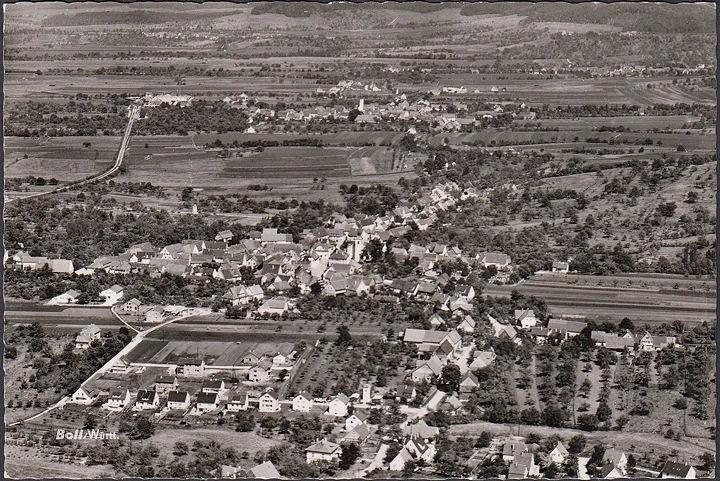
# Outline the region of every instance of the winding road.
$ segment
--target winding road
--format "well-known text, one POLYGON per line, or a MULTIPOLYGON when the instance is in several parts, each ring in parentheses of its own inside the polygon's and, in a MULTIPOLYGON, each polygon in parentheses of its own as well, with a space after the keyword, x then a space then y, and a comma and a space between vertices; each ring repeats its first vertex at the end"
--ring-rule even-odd
POLYGON ((35 193, 27 196, 5 199, 5 205, 19 199, 27 199, 67 191, 72 188, 84 185, 101 180, 113 175, 118 172, 121 166, 129 144, 134 121, 139 114, 140 109, 140 105, 131 105, 128 111, 128 121, 115 163, 110 169, 93 177, 61 186, 46 192, 35 193))

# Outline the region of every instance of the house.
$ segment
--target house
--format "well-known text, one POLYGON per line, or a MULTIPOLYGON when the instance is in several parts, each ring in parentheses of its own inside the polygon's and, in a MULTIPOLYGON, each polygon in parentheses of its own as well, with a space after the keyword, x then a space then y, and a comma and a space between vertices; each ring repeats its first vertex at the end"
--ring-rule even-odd
POLYGON ((176 372, 177 376, 194 377, 200 377, 204 376, 205 370, 205 364, 204 360, 193 358, 186 357, 184 358, 180 358, 177 365, 176 372))
POLYGON ((413 460, 413 458, 409 451, 405 448, 402 448, 389 464, 389 470, 394 471, 402 471, 405 467, 408 462, 413 460))
POLYGON ((121 308, 122 311, 127 314, 137 314, 139 309, 142 304, 137 298, 133 298, 123 304, 121 308))
POLYGON ((479 384, 479 382, 477 378, 472 372, 468 371, 462 379, 460 383, 460 393, 469 393, 473 391, 479 384))
POLYGON ((458 326, 459 330, 469 334, 474 333, 476 325, 476 321, 470 316, 466 315, 463 320, 458 326))
POLYGON ((567 274, 569 271, 569 262, 555 261, 552 264, 552 272, 567 274))
POLYGON ((318 461, 334 461, 339 459, 342 452, 340 445, 329 441, 327 439, 323 439, 306 448, 306 463, 312 463, 318 461))
POLYGON ((268 368, 260 365, 256 365, 251 368, 248 372, 248 378, 251 382, 256 383, 264 383, 270 381, 270 372, 268 368))
POLYGON ((562 443, 562 442, 558 441, 557 445, 552 449, 548 455, 548 459, 553 462, 557 465, 562 465, 565 461, 569 455, 569 453, 562 443))
POLYGON ((177 391, 173 390, 168 393, 168 397, 167 404, 168 409, 179 410, 185 410, 189 409, 190 405, 190 396, 188 392, 182 391, 177 391))
POLYGON ((667 461, 664 466, 660 474, 662 479, 672 478, 679 479, 696 479, 696 471, 694 467, 689 465, 684 464, 670 461, 667 461))
POLYGON ((350 431, 342 438, 342 442, 347 443, 355 443, 360 445, 367 439, 370 434, 370 430, 366 424, 360 424, 350 431))
POLYGON ((503 461, 508 462, 513 462, 515 458, 524 453, 528 452, 528 448, 524 441, 515 439, 509 441, 504 444, 502 453, 503 461))
POLYGON ((52 259, 48 261, 48 265, 53 273, 73 274, 74 268, 73 264, 71 260, 63 259, 52 259))
POLYGON ((107 402, 107 407, 111 409, 122 409, 129 405, 131 399, 130 392, 127 388, 123 389, 115 389, 111 390, 107 402))
POLYGON ((123 287, 116 284, 100 292, 99 296, 105 298, 105 304, 114 304, 118 302, 123 296, 124 292, 123 287))
POLYGON ((496 357, 496 353, 492 349, 488 351, 476 351, 473 355, 473 360, 469 367, 469 370, 473 371, 484 368, 488 366, 493 363, 496 357))
POLYGON ((283 314, 289 310, 289 301, 286 297, 277 296, 269 299, 258 308, 257 312, 260 314, 276 314, 280 315, 283 314))
POLYGON ((77 302, 79 297, 81 294, 80 292, 74 289, 70 289, 64 293, 52 298, 51 303, 56 304, 73 304, 77 302))
POLYGON ((350 400, 344 393, 340 393, 334 398, 330 402, 328 406, 328 410, 326 414, 333 416, 343 417, 347 416, 348 412, 348 407, 350 400))
POLYGON ((71 397, 70 403, 85 405, 90 405, 98 399, 99 395, 99 390, 92 388, 84 387, 82 386, 76 390, 71 397))
MULTIPOLYGON (((165 310, 160 306, 155 306, 147 308, 144 313, 145 315, 145 322, 150 323, 159 323, 163 321, 165 314, 165 310)), ((142 306, 139 312, 142 313, 143 309, 142 310, 142 306)))
POLYGON ((622 474, 624 476, 626 472, 628 460, 626 454, 622 451, 618 450, 614 448, 610 448, 605 451, 603 458, 603 462, 610 463, 619 470, 622 474))
POLYGON ((611 463, 606 463, 601 469, 599 478, 604 479, 614 479, 623 478, 624 476, 621 470, 619 469, 611 463))
POLYGON ((535 464, 533 453, 525 452, 526 453, 519 454, 510 465, 507 478, 510 479, 524 479, 531 477, 539 476, 539 465, 535 464))
POLYGON ((226 391, 226 388, 224 380, 207 380, 202 386, 201 391, 204 393, 213 393, 221 395, 226 391))
POLYGON ((197 411, 201 413, 213 411, 219 409, 219 397, 217 393, 213 393, 199 392, 196 397, 196 407, 197 411))
POLYGON ((258 406, 259 412, 276 412, 280 411, 280 404, 278 399, 274 396, 268 392, 266 392, 258 399, 259 407, 258 406))
POLYGON ((94 324, 90 324, 81 330, 81 331, 76 338, 75 345, 75 349, 85 349, 89 348, 92 342, 100 339, 101 329, 94 324))
POLYGON ((446 339, 454 349, 458 349, 462 343, 462 338, 456 330, 446 331, 437 331, 409 328, 405 330, 403 337, 403 342, 418 344, 418 352, 434 352, 446 339))
POLYGON ((494 266, 498 269, 505 269, 509 267, 511 263, 511 258, 507 255, 500 252, 486 252, 488 253, 483 253, 478 256, 480 263, 486 268, 490 266, 494 266))
POLYGON ((345 431, 352 431, 356 427, 366 423, 367 417, 365 414, 359 411, 356 411, 345 419, 345 431))
POLYGON ((298 394, 292 399, 292 410, 294 411, 309 412, 313 405, 313 401, 310 395, 303 391, 298 394))
POLYGON ((443 366, 443 362, 434 354, 428 361, 421 361, 420 365, 411 373, 411 378, 413 382, 418 383, 425 381, 430 382, 434 376, 440 376, 443 366))
POLYGON ((271 461, 266 461, 250 469, 248 473, 243 477, 259 479, 280 479, 281 475, 271 461))
POLYGON ((566 339, 577 336, 588 324, 584 321, 577 321, 562 319, 555 319, 551 318, 548 322, 547 328, 551 334, 556 333, 560 333, 566 339))
MULTIPOLYGON (((223 297, 223 299, 231 301, 233 306, 241 305, 245 305, 249 303, 251 299, 251 297, 246 286, 238 285, 240 286, 232 286, 223 297)), ((225 276, 222 271, 221 272, 222 275, 225 276)))
POLYGON ((439 408, 446 396, 446 393, 437 389, 436 387, 433 387, 425 397, 423 401, 426 407, 430 411, 435 411, 439 408))
POLYGON ((533 310, 522 309, 520 310, 515 310, 513 315, 523 329, 528 329, 537 325, 540 319, 537 319, 533 310))
POLYGON ((437 427, 432 427, 428 425, 424 419, 422 419, 416 423, 406 426, 403 430, 404 434, 410 437, 417 437, 426 441, 435 438, 439 433, 440 429, 437 427))
POLYGON ((158 393, 163 394, 177 389, 178 385, 177 378, 174 376, 162 375, 157 378, 154 384, 154 388, 158 393))
POLYGON ((415 399, 417 395, 417 391, 414 385, 409 383, 407 384, 402 384, 397 388, 395 398, 397 402, 407 403, 411 402, 415 399))
POLYGON ((217 241, 226 242, 226 243, 233 239, 234 235, 233 234, 230 230, 223 230, 218 233, 215 237, 216 242, 217 241))
POLYGON ((153 390, 139 390, 136 399, 135 404, 135 408, 141 410, 148 410, 155 409, 159 406, 160 400, 157 392, 153 390))
POLYGON ((249 395, 246 393, 235 393, 230 396, 228 403, 227 401, 226 409, 231 412, 244 411, 248 409, 249 405, 249 395))
POLYGON ((436 328, 445 323, 445 321, 439 314, 435 313, 429 318, 429 322, 432 327, 436 328))
POLYGON ((278 230, 275 228, 264 228, 262 232, 260 237, 260 241, 263 245, 272 244, 289 244, 293 242, 292 234, 286 234, 278 233, 278 230))
POLYGON ((436 452, 434 442, 427 442, 418 436, 411 436, 409 440, 405 444, 405 449, 418 459, 421 459, 428 463, 432 462, 436 452))

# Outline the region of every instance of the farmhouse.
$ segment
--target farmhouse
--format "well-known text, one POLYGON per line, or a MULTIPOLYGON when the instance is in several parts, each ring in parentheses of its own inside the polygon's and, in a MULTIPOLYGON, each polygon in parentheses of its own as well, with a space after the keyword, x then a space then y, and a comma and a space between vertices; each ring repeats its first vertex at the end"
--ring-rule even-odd
POLYGON ((537 319, 533 310, 515 310, 513 315, 523 329, 528 329, 537 325, 540 319, 537 319))
POLYGON ((454 349, 459 348, 462 342, 462 338, 456 330, 446 331, 437 331, 407 328, 404 333, 403 340, 405 342, 417 344, 419 352, 430 352, 435 351, 446 339, 454 349))
POLYGON ((276 314, 281 315, 289 310, 289 300, 284 297, 279 296, 269 299, 258 308, 257 312, 260 314, 276 314))
POLYGON ((365 414, 359 411, 355 411, 355 412, 347 417, 345 421, 345 427, 346 431, 352 431, 356 427, 366 423, 367 417, 365 414))
POLYGON ((560 333, 566 339, 576 336, 587 326, 587 323, 583 321, 577 321, 562 319, 550 319, 548 322, 547 328, 550 334, 555 333, 560 333))
POLYGON ((142 304, 137 298, 133 298, 122 305, 122 311, 127 314, 135 314, 138 312, 139 308, 142 304))
POLYGON ((326 439, 317 442, 306 448, 306 463, 312 463, 318 461, 333 461, 339 459, 342 452, 341 448, 338 444, 331 442, 326 439))
POLYGON ((511 263, 511 258, 507 255, 500 252, 488 252, 477 255, 481 264, 486 268, 490 266, 494 266, 498 269, 505 269, 509 267, 511 263))

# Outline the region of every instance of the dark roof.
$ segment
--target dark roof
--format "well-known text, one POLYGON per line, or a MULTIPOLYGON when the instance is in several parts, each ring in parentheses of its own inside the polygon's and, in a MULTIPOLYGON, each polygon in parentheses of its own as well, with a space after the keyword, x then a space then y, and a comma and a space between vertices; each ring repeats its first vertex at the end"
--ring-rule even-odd
POLYGON ((217 394, 215 393, 203 393, 201 392, 197 394, 197 403, 205 403, 216 404, 217 402, 217 394))
POLYGON ((170 391, 168 395, 168 402, 185 402, 187 399, 188 393, 184 391, 170 391))
POLYGON ((153 401, 156 394, 156 392, 155 391, 147 390, 139 390, 136 399, 137 402, 151 402, 153 401))
POLYGON ((668 475, 672 477, 676 477, 685 478, 688 474, 689 471, 692 466, 684 464, 671 461, 667 461, 664 466, 661 472, 661 475, 668 475))

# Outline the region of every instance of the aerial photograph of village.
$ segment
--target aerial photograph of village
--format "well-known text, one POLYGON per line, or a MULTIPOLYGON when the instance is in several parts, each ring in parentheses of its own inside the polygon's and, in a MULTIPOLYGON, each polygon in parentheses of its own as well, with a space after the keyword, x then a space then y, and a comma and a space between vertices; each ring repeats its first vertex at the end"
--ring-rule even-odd
POLYGON ((263 2, 12 3, 4 5, 4 475, 11 478, 324 478, 517 479, 714 478, 716 462, 716 14, 714 3, 263 2))

